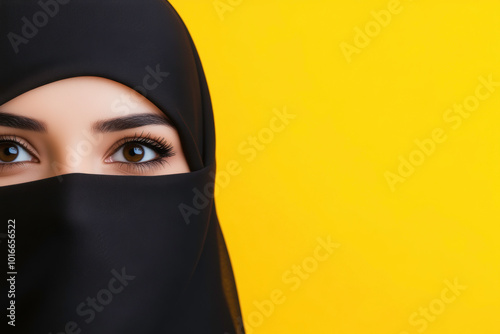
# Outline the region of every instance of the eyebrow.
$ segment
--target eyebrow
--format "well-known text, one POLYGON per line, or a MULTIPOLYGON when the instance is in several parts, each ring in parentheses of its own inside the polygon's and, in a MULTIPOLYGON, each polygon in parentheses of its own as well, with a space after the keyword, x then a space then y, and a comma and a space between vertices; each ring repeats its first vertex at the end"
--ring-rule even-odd
POLYGON ((99 132, 104 133, 120 131, 143 126, 150 125, 165 125, 170 127, 175 128, 172 121, 168 117, 152 114, 134 114, 134 115, 99 121, 95 122, 92 127, 93 132, 99 132))
POLYGON ((20 129, 34 131, 39 132, 43 132, 43 133, 47 132, 47 127, 44 122, 39 121, 28 117, 20 116, 1 111, 0 112, 0 126, 2 126, 20 129))
MULTIPOLYGON (((151 114, 135 114, 133 115, 94 122, 92 128, 94 132, 100 132, 104 133, 120 131, 148 125, 164 125, 175 128, 172 121, 167 116, 163 117, 159 115, 151 114)), ((0 110, 0 126, 45 133, 47 132, 47 127, 45 123, 32 118, 11 114, 0 110)))

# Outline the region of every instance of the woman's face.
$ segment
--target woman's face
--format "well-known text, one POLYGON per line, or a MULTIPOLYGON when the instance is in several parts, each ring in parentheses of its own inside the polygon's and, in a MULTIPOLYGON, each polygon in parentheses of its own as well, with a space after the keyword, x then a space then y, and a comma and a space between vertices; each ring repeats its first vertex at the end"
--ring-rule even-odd
POLYGON ((25 93, 0 106, 0 186, 20 183, 70 173, 106 174, 117 175, 162 175, 189 172, 189 168, 182 149, 180 139, 176 130, 165 115, 151 102, 131 88, 114 81, 98 77, 87 76, 65 79, 42 86, 25 93))

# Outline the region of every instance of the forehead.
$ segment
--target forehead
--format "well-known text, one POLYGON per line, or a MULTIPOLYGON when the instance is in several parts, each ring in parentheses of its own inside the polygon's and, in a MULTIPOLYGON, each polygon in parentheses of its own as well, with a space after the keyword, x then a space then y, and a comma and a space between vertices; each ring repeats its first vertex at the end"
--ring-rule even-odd
POLYGON ((22 94, 0 106, 0 110, 24 116, 31 116, 40 118, 49 117, 76 117, 80 118, 111 117, 119 117, 139 113, 148 113, 163 114, 156 106, 143 96, 129 87, 112 80, 100 77, 84 76, 86 77, 74 77, 53 82, 36 88, 22 94))

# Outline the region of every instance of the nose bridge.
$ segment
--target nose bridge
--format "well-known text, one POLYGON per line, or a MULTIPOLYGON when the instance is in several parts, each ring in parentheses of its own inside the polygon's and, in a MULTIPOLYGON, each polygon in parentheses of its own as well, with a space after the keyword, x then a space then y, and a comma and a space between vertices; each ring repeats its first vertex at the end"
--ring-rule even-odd
POLYGON ((50 159, 50 168, 52 172, 52 175, 58 175, 72 173, 93 173, 97 172, 94 161, 101 157, 97 157, 99 150, 99 142, 98 137, 92 137, 87 131, 83 131, 80 133, 72 133, 64 137, 68 140, 64 141, 56 139, 52 146, 54 150, 49 153, 50 159))

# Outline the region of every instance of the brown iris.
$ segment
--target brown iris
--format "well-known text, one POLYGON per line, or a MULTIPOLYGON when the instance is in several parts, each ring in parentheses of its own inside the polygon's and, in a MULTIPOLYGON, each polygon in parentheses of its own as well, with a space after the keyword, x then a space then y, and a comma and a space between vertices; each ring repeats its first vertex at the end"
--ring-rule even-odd
POLYGON ((141 161, 144 157, 145 153, 143 147, 140 145, 134 143, 130 143, 125 145, 124 144, 123 153, 123 154, 126 160, 132 162, 137 162, 141 161))
POLYGON ((0 143, 0 161, 7 162, 11 162, 15 160, 18 156, 19 155, 19 151, 16 145, 11 143, 0 143))

